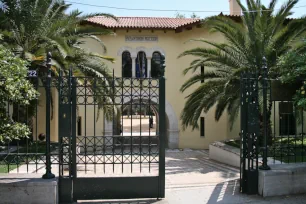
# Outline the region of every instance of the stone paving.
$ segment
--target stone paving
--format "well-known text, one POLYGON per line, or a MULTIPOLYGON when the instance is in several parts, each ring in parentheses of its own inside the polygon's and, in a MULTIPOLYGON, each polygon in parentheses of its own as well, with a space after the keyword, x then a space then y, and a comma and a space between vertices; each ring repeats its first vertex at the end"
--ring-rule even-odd
POLYGON ((151 131, 152 134, 156 132, 156 116, 153 116, 153 128, 149 128, 149 116, 145 117, 143 115, 140 119, 140 116, 133 116, 133 119, 129 118, 126 116, 124 116, 122 120, 123 124, 123 132, 130 133, 132 128, 132 132, 138 133, 141 132, 147 132, 151 131))
POLYGON ((268 204, 272 203, 279 204, 291 204, 295 203, 299 204, 306 203, 306 195, 302 195, 288 196, 265 198, 255 195, 250 196, 239 193, 239 169, 231 167, 208 159, 208 151, 176 151, 167 151, 166 156, 166 198, 161 200, 153 199, 112 200, 80 201, 77 203, 92 203, 115 204, 204 204, 206 203, 211 204, 215 203, 226 204, 238 204, 251 203, 268 204))

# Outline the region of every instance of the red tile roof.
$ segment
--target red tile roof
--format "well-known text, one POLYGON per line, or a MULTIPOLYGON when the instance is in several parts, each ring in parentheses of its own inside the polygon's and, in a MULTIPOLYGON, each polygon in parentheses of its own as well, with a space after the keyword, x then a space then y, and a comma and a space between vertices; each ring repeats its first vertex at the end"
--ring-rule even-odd
POLYGON ((107 28, 121 28, 140 29, 138 28, 147 29, 175 29, 179 28, 193 24, 199 24, 201 20, 200 19, 192 18, 179 18, 157 17, 117 17, 118 21, 114 20, 115 19, 99 16, 95 17, 93 17, 86 20, 88 22, 106 27, 107 28))
MULTIPOLYGON (((223 12, 222 12, 218 15, 221 16, 228 17, 234 20, 241 22, 242 18, 241 20, 242 16, 241 15, 237 15, 223 14, 223 12)), ((286 18, 287 23, 289 21, 296 20, 299 18, 286 18)))

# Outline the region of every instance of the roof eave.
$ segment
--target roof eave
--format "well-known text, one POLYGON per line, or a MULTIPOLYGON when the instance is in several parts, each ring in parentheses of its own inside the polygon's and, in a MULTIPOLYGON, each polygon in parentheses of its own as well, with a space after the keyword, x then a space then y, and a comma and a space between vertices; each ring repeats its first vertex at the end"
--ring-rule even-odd
POLYGON ((125 29, 134 30, 132 29, 139 30, 137 29, 146 30, 153 30, 151 29, 158 30, 171 30, 184 29, 184 28, 196 25, 197 27, 200 23, 201 25, 201 19, 198 19, 197 21, 189 23, 186 23, 182 25, 174 27, 153 27, 155 26, 150 27, 146 27, 128 26, 106 26, 102 24, 86 20, 85 20, 80 24, 84 25, 89 24, 95 26, 99 26, 108 29, 125 29))

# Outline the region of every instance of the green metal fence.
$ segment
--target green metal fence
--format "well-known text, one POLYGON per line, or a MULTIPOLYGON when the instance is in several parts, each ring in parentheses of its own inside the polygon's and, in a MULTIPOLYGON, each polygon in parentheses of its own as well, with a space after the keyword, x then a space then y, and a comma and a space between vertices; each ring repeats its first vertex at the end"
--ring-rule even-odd
MULTIPOLYGON (((165 78, 162 76, 158 78, 122 78, 113 76, 103 77, 92 77, 88 76, 74 77, 71 70, 65 73, 59 72, 59 75, 51 74, 51 54, 47 54, 47 71, 39 73, 35 71, 29 71, 29 80, 40 94, 39 98, 27 106, 7 103, 7 113, 14 121, 24 123, 31 129, 31 133, 28 137, 17 140, 4 142, 1 146, 0 155, 0 173, 41 173, 45 179, 59 177, 59 186, 60 198, 62 202, 83 199, 159 197, 164 197, 165 185, 165 139, 166 135, 165 102, 165 78), (144 110, 149 110, 150 118, 132 115, 136 112, 144 114, 144 110), (128 112, 129 115, 123 115, 126 106, 135 111, 128 112), (153 128, 153 114, 156 122, 153 128)), ((164 70, 164 59, 162 57, 161 70, 164 70)))
MULTIPOLYGON (((53 164, 58 164, 59 146, 56 138, 51 143, 50 139, 51 123, 54 122, 53 110, 54 110, 51 93, 53 91, 57 88, 56 80, 52 82, 50 72, 48 71, 39 73, 34 70, 28 71, 28 79, 33 85, 37 91, 41 93, 41 96, 36 100, 31 101, 29 105, 23 105, 10 103, 10 99, 7 99, 7 105, 6 109, 7 115, 11 120, 12 123, 17 122, 25 124, 30 128, 31 134, 24 138, 16 139, 11 141, 7 140, 1 143, 0 156, 0 173, 45 173, 44 176, 49 178, 54 176, 50 172, 51 160, 53 164)), ((48 53, 46 66, 46 70, 50 70, 51 54, 48 53)))
POLYGON ((241 160, 240 186, 243 193, 253 194, 257 194, 258 178, 258 169, 265 170, 270 170, 270 165, 275 164, 284 164, 302 162, 306 162, 305 142, 305 114, 303 109, 297 107, 293 99, 294 95, 303 87, 305 83, 301 81, 297 81, 293 84, 284 84, 278 79, 267 74, 268 70, 264 59, 264 64, 263 69, 257 73, 243 73, 241 77, 241 150, 240 154, 241 160))

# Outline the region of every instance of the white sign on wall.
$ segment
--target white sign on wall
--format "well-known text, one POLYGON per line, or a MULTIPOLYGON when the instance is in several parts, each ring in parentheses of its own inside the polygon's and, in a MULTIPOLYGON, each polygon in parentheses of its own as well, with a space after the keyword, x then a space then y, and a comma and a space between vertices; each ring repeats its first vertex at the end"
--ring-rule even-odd
POLYGON ((125 36, 125 41, 128 42, 156 42, 158 41, 158 37, 156 36, 125 36))

